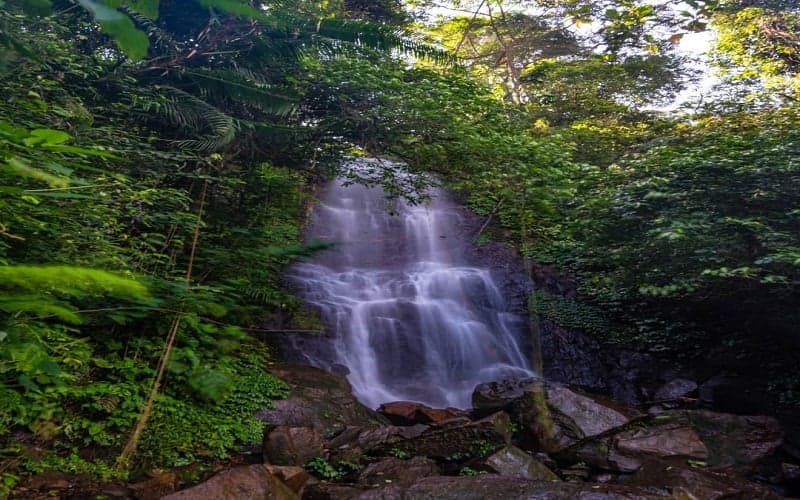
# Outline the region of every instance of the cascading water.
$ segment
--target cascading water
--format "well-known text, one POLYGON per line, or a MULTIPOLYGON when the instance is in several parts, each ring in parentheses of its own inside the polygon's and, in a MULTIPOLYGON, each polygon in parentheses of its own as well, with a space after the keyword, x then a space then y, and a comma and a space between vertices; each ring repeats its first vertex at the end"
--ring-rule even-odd
MULTIPOLYGON (((329 359, 309 358, 310 363, 325 367, 335 363, 345 366, 356 397, 369 407, 396 400, 418 401, 436 407, 470 408, 472 390, 478 383, 516 376, 530 376, 529 364, 517 341, 524 323, 519 316, 510 313, 488 270, 467 265, 463 250, 471 242, 459 231, 461 219, 457 206, 441 191, 432 189, 430 204, 412 205, 398 199, 391 214, 387 208, 386 196, 381 188, 348 183, 339 178, 322 191, 308 230, 308 238, 336 242, 334 248, 294 267, 291 278, 300 285, 302 297, 320 310, 324 322, 333 332, 329 359)), ((375 160, 358 160, 356 168, 374 165, 375 160)))

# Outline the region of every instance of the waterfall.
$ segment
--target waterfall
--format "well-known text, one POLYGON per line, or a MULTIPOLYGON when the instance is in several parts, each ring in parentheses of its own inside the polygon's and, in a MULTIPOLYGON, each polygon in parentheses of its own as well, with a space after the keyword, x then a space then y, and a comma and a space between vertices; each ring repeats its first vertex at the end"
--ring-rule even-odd
MULTIPOLYGON (((463 250, 472 243, 464 230, 459 208, 442 190, 431 189, 431 203, 414 205, 402 200, 395 200, 393 210, 388 210, 385 192, 379 187, 368 187, 338 179, 323 189, 308 228, 308 238, 335 242, 334 248, 296 266, 291 270, 291 279, 299 285, 301 297, 318 309, 331 335, 328 359, 310 357, 309 361, 319 366, 344 365, 357 398, 371 408, 395 400, 417 401, 436 407, 470 408, 472 389, 479 383, 515 376, 530 376, 529 362, 517 343, 525 324, 521 317, 510 312, 488 269, 469 266, 463 250)), ((369 166, 376 160, 358 160, 356 168, 369 166)))

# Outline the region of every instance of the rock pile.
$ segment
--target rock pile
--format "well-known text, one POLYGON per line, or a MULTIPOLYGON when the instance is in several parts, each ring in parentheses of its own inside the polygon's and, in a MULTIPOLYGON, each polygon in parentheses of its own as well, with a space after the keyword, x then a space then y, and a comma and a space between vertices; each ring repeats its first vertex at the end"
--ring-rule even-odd
MULTIPOLYGON (((268 498, 281 499, 555 499, 592 498, 615 499, 684 498, 710 499, 725 498, 767 499, 781 497, 780 483, 800 469, 780 457, 783 434, 776 420, 761 416, 741 416, 688 408, 663 409, 654 414, 567 386, 533 379, 495 382, 478 386, 473 395, 473 410, 435 409, 410 401, 385 404, 376 412, 363 407, 353 398, 343 377, 309 367, 288 365, 279 368, 282 378, 295 385, 290 397, 261 414, 268 423, 263 446, 264 463, 236 468, 220 473, 204 483, 165 497, 171 499, 217 498, 234 499, 268 498)), ((665 389, 661 395, 682 397, 698 388, 682 380, 665 389)))

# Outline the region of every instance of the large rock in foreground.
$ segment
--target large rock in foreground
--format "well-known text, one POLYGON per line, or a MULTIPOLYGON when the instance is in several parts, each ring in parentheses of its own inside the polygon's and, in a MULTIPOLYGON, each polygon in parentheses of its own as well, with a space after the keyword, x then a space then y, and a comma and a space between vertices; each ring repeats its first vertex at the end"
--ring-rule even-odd
POLYGON ((632 408, 596 395, 591 395, 563 385, 551 383, 536 379, 524 379, 488 383, 477 386, 473 394, 473 404, 477 413, 496 411, 502 409, 510 413, 512 420, 522 425, 522 439, 528 447, 550 452, 557 452, 585 438, 598 435, 626 424, 634 418, 641 416, 640 412, 632 408))
POLYGON ((434 426, 415 437, 384 444, 368 450, 368 453, 375 455, 389 455, 398 452, 407 456, 419 456, 442 460, 456 460, 460 457, 477 456, 484 456, 509 443, 511 438, 511 422, 508 415, 502 411, 481 420, 472 422, 468 421, 452 421, 444 423, 439 426, 434 426))
POLYGON ((666 495, 651 494, 642 489, 624 486, 534 481, 521 478, 483 475, 474 477, 434 477, 422 479, 410 485, 393 485, 365 492, 358 496, 358 500, 509 500, 517 499, 536 500, 560 500, 585 499, 599 500, 628 499, 632 500, 663 499, 666 495))
POLYGON ((486 464, 492 469, 502 476, 521 477, 525 479, 545 481, 560 481, 559 477, 554 473, 545 465, 533 457, 522 450, 514 446, 508 446, 498 451, 486 459, 486 464))
POLYGON ((265 463, 283 466, 304 466, 315 457, 322 456, 325 443, 318 430, 313 427, 292 427, 281 425, 273 428, 265 433, 263 445, 263 458, 265 463))
POLYGON ((625 483, 634 486, 646 488, 650 491, 656 492, 676 498, 712 500, 733 498, 751 500, 780 498, 764 486, 731 475, 671 462, 655 460, 646 463, 625 483))
POLYGON ((369 465, 359 474, 359 483, 369 487, 383 486, 389 484, 409 484, 424 477, 439 476, 441 473, 434 461, 421 457, 415 457, 409 460, 403 460, 393 457, 389 457, 369 465))
POLYGON ((294 491, 277 476, 271 473, 267 465, 251 465, 238 467, 220 472, 208 480, 193 487, 162 497, 162 500, 199 500, 204 499, 227 500, 249 500, 258 499, 281 500, 295 500, 300 498, 299 491, 294 491))
POLYGON ((563 460, 574 462, 584 462, 598 468, 617 472, 630 473, 639 470, 643 464, 653 459, 669 459, 677 461, 695 460, 716 468, 735 469, 745 473, 751 468, 771 456, 781 446, 783 437, 782 430, 776 419, 762 416, 743 416, 695 410, 679 410, 664 413, 654 418, 643 419, 633 425, 617 428, 600 435, 587 438, 559 454, 563 460))
POLYGON ((274 407, 257 412, 256 417, 267 422, 271 425, 283 425, 293 427, 312 427, 318 429, 323 437, 330 437, 340 432, 347 426, 384 425, 388 423, 383 417, 361 404, 352 394, 352 388, 343 376, 306 365, 282 364, 270 367, 269 371, 292 386, 291 390, 287 398, 274 402, 274 407))

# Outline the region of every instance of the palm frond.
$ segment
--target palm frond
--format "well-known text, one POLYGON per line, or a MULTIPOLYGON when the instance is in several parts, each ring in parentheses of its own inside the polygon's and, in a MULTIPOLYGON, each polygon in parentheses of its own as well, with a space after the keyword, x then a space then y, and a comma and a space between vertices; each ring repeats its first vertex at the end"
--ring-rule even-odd
POLYGON ((145 111, 163 114, 174 124, 193 133, 206 133, 196 138, 177 141, 179 147, 206 153, 218 150, 229 144, 234 140, 239 129, 237 120, 208 103, 195 96, 177 88, 168 86, 155 86, 152 90, 154 99, 143 102, 141 107, 145 111))
POLYGON ((444 65, 452 65, 455 61, 452 56, 446 51, 436 47, 414 35, 398 29, 383 25, 357 21, 334 19, 324 19, 317 24, 315 32, 316 37, 349 43, 357 47, 363 47, 386 52, 396 52, 444 65))
POLYGON ((202 68, 196 68, 183 72, 205 91, 215 96, 229 98, 246 105, 255 107, 265 113, 278 116, 285 116, 296 110, 296 102, 290 98, 273 92, 270 85, 252 71, 242 68, 234 70, 226 70, 202 68))
POLYGON ((433 45, 406 31, 385 25, 360 21, 336 19, 331 18, 319 19, 298 16, 282 9, 262 10, 243 0, 195 0, 203 6, 216 8, 229 14, 259 21, 266 27, 282 30, 302 38, 321 39, 331 41, 326 44, 327 49, 336 48, 340 43, 387 52, 395 51, 402 54, 432 61, 438 64, 451 65, 456 61, 448 52, 433 45))

